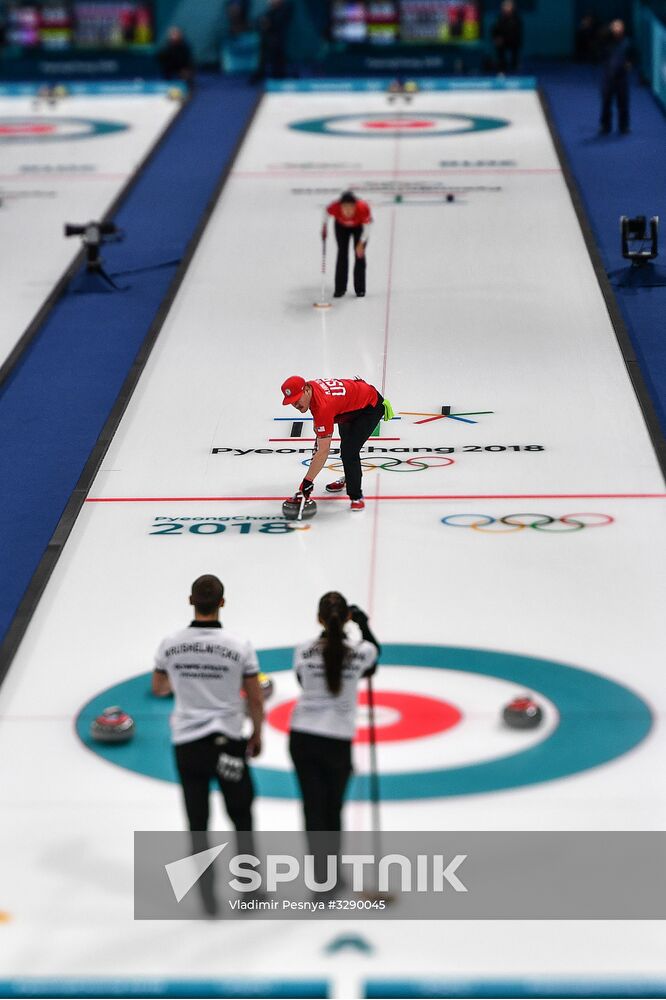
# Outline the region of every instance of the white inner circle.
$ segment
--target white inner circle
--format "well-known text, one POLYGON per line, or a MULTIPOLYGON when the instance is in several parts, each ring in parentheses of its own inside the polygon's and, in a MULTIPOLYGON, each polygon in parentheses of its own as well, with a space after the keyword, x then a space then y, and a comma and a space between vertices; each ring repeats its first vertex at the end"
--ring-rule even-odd
MULTIPOLYGON (((379 705, 375 705, 375 727, 378 729, 391 726, 399 722, 402 717, 402 713, 398 710, 391 707, 379 705)), ((370 715, 368 705, 359 705, 357 709, 356 722, 357 727, 362 728, 367 728, 370 723, 370 715)))

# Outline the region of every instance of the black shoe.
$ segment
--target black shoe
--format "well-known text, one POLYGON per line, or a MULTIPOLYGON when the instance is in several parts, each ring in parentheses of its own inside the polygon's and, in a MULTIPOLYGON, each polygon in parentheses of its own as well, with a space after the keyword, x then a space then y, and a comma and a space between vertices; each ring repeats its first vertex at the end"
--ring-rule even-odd
POLYGON ((605 135, 609 135, 612 129, 604 127, 600 127, 598 131, 598 135, 602 136, 605 135))
POLYGON ((338 298, 342 297, 345 295, 345 291, 335 291, 333 297, 338 298))
POLYGON ((360 291, 362 292, 357 292, 356 295, 358 297, 365 297, 365 291, 360 291))
POLYGON ((631 130, 629 127, 625 127, 627 128, 621 128, 620 130, 620 134, 625 135, 626 135, 630 134, 631 130))

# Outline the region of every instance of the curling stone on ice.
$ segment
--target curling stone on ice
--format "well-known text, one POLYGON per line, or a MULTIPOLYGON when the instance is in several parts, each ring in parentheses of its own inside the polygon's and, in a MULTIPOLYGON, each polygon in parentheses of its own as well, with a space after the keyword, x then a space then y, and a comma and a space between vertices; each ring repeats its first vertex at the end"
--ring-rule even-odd
POLYGON ((98 742, 111 743, 125 743, 132 739, 135 734, 135 724, 133 718, 118 706, 113 706, 107 708, 92 721, 90 733, 92 738, 98 742))
POLYGON ((504 723, 509 727, 515 729, 532 729, 538 727, 542 721, 543 715, 541 707, 530 697, 526 695, 515 698, 504 707, 502 715, 504 723))

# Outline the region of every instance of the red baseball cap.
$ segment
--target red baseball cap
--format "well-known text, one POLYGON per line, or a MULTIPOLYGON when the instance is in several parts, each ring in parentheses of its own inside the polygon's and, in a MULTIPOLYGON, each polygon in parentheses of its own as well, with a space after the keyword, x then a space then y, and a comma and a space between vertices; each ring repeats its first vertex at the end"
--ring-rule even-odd
POLYGON ((293 375, 286 379, 281 386, 281 390, 283 394, 283 398, 282 405, 288 405, 297 402, 300 398, 305 390, 306 382, 302 376, 293 375))

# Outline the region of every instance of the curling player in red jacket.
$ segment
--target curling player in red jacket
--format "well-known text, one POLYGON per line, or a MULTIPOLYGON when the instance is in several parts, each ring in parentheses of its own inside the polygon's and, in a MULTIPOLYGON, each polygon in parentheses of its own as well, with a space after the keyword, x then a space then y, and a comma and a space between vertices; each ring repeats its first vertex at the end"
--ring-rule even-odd
POLYGON ((328 484, 325 489, 332 494, 346 491, 351 501, 351 511, 364 510, 360 451, 385 414, 385 401, 377 389, 360 378, 348 379, 312 379, 307 381, 301 376, 293 375, 282 384, 283 405, 292 405, 301 413, 311 412, 316 441, 314 454, 294 500, 303 496, 309 500, 314 488, 314 480, 328 460, 334 424, 338 423, 341 442, 340 448, 344 477, 328 484))

